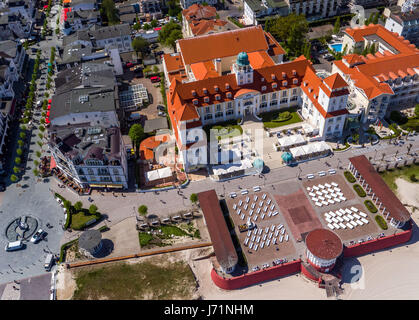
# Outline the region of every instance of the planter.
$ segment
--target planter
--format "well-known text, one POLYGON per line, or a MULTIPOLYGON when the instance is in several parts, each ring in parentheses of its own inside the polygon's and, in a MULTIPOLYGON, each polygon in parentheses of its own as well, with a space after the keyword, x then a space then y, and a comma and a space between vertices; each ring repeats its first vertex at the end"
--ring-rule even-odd
POLYGON ((375 219, 377 223, 380 227, 383 230, 387 230, 388 228, 387 222, 385 220, 382 216, 378 215, 377 216, 376 214, 375 219))
POLYGON ((344 174, 346 178, 350 183, 354 183, 356 180, 354 176, 353 176, 351 172, 347 171, 345 171, 344 174))
POLYGON ((356 185, 353 185, 353 189, 355 190, 358 195, 358 196, 362 197, 366 197, 366 193, 362 187, 358 184, 354 184, 356 185))
POLYGON ((368 200, 367 200, 363 202, 365 203, 364 204, 368 210, 372 213, 376 213, 378 210, 372 201, 368 200))

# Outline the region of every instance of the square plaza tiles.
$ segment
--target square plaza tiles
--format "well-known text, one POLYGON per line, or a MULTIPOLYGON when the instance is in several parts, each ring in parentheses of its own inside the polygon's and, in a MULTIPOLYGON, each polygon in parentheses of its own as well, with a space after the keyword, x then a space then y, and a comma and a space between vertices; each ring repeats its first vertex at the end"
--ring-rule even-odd
POLYGON ((293 240, 289 232, 288 226, 278 205, 270 193, 262 190, 261 192, 249 193, 245 195, 241 195, 233 199, 226 199, 226 202, 230 217, 233 221, 236 234, 241 246, 242 251, 245 255, 250 269, 256 266, 260 267, 266 263, 271 264, 274 259, 295 257, 296 251, 293 244, 293 240), (252 229, 240 232, 239 226, 246 226, 249 220, 252 224, 252 229))

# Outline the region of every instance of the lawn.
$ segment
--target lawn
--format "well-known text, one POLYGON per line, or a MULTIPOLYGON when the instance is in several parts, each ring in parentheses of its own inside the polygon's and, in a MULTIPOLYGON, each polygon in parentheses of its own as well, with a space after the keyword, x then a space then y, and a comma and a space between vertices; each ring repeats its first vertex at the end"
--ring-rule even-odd
POLYGON ((237 124, 237 120, 230 120, 232 121, 228 121, 211 125, 207 125, 203 127, 204 130, 207 136, 207 139, 209 142, 210 138, 210 131, 211 129, 220 131, 219 134, 214 135, 219 139, 217 140, 225 139, 229 137, 232 138, 230 137, 240 136, 243 132, 243 130, 240 125, 237 124))
POLYGON ((200 234, 199 229, 195 228, 191 222, 187 224, 180 224, 179 226, 169 225, 163 225, 159 227, 154 227, 151 229, 156 231, 161 230, 161 233, 149 234, 146 232, 139 232, 139 239, 141 247, 151 246, 158 246, 160 247, 172 245, 172 243, 170 240, 172 236, 179 237, 187 237, 196 238, 200 239, 200 234))
POLYGON ((419 178, 419 164, 411 164, 413 165, 402 167, 404 168, 390 170, 380 173, 381 176, 388 186, 394 191, 397 189, 397 184, 396 186, 395 180, 400 177, 401 178, 405 179, 405 180, 413 183, 413 182, 417 183, 419 178), (412 181, 411 177, 412 175, 416 175, 415 176, 416 181, 412 181))
POLYGON ((302 122, 302 120, 298 114, 295 108, 288 108, 290 109, 286 109, 268 112, 260 114, 259 115, 262 119, 265 128, 274 128, 291 124, 295 123, 302 122), (286 116, 286 112, 290 112, 290 117, 284 117, 284 113, 286 116))
POLYGON ((75 213, 71 215, 71 223, 70 227, 73 229, 78 230, 82 230, 84 227, 86 223, 95 218, 97 222, 101 218, 101 214, 97 213, 93 215, 88 212, 89 211, 84 209, 79 212, 75 213))
POLYGON ((174 262, 169 262, 160 258, 161 264, 156 264, 155 260, 152 262, 146 262, 131 264, 120 262, 106 266, 86 268, 75 272, 77 288, 74 293, 73 300, 138 300, 142 299, 153 300, 176 299, 183 299, 188 300, 192 299, 196 286, 194 276, 189 266, 183 261, 174 262))

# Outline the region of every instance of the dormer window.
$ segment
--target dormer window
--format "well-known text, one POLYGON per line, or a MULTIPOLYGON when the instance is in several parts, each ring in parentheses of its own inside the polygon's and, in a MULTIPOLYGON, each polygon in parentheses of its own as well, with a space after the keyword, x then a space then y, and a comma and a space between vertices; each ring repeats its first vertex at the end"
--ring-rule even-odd
POLYGON ((293 79, 293 84, 298 84, 298 79, 296 78, 293 79))
POLYGON ((309 93, 311 93, 313 89, 311 88, 308 89, 309 93))
POLYGON ((266 91, 266 86, 262 86, 261 90, 264 91, 266 91))
POLYGON ((312 96, 316 99, 317 99, 317 95, 315 94, 312 96))
POLYGON ((198 99, 193 99, 192 101, 194 105, 198 105, 198 99))
POLYGON ((307 87, 307 83, 308 82, 304 81, 304 86, 307 87))
POLYGON ((230 88, 230 86, 227 82, 225 85, 226 90, 229 90, 230 88))
POLYGON ((294 76, 298 75, 297 74, 296 70, 292 70, 293 77, 294 76))
POLYGON ((219 90, 219 87, 218 86, 214 86, 215 93, 216 92, 220 91, 219 90))
POLYGON ((218 94, 216 96, 215 94, 215 98, 217 101, 221 100, 221 96, 222 95, 218 94))
POLYGON ((286 77, 286 73, 284 72, 282 72, 282 78, 285 79, 286 77))
POLYGON ((276 76, 275 78, 275 74, 271 74, 272 81, 273 80, 275 80, 276 76))
POLYGON ((261 78, 261 82, 264 82, 266 80, 263 78, 261 78))
POLYGON ((195 98, 196 94, 196 91, 194 90, 190 91, 192 92, 192 96, 194 96, 195 98))
POLYGON ((209 97, 207 96, 205 97, 204 98, 204 102, 208 103, 209 101, 209 97))
POLYGON ((203 88, 203 92, 204 94, 208 94, 208 92, 207 88, 203 88))
POLYGON ((288 84, 287 81, 283 81, 282 84, 285 88, 288 84))
POLYGON ((228 99, 232 98, 232 93, 231 92, 227 92, 226 96, 227 94, 227 98, 230 98, 228 99))
POLYGON ((277 88, 277 83, 275 82, 273 83, 272 84, 272 88, 275 89, 277 88))

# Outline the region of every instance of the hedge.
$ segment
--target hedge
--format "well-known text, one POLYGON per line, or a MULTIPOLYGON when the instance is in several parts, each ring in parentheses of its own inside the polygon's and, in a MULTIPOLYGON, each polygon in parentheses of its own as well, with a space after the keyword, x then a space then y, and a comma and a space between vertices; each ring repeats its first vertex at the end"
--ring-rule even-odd
POLYGON ((388 229, 388 227, 387 223, 384 218, 380 215, 376 215, 375 218, 375 219, 377 223, 380 227, 381 229, 386 230, 388 229))
POLYGON ((351 172, 347 171, 345 171, 344 174, 346 178, 350 183, 354 183, 356 180, 354 176, 353 176, 351 172))
POLYGON ((79 238, 75 239, 62 245, 60 249, 60 254, 59 263, 62 263, 64 261, 65 257, 65 252, 67 248, 71 246, 71 245, 77 241, 79 240, 77 239, 79 238))
POLYGON ((103 226, 98 229, 100 232, 104 232, 110 230, 110 228, 109 227, 105 225, 106 226, 103 226))
POLYGON ((372 201, 368 200, 365 200, 364 203, 367 209, 372 213, 376 213, 378 210, 372 201))
POLYGON ((358 195, 358 196, 362 197, 366 197, 366 193, 362 187, 358 184, 354 184, 356 185, 353 185, 354 190, 355 190, 358 195))
POLYGON ((313 27, 329 24, 333 24, 336 22, 337 18, 341 18, 340 19, 341 24, 346 21, 348 21, 352 19, 355 15, 354 13, 350 13, 352 14, 347 14, 331 18, 318 20, 310 22, 308 24, 310 28, 313 27))

